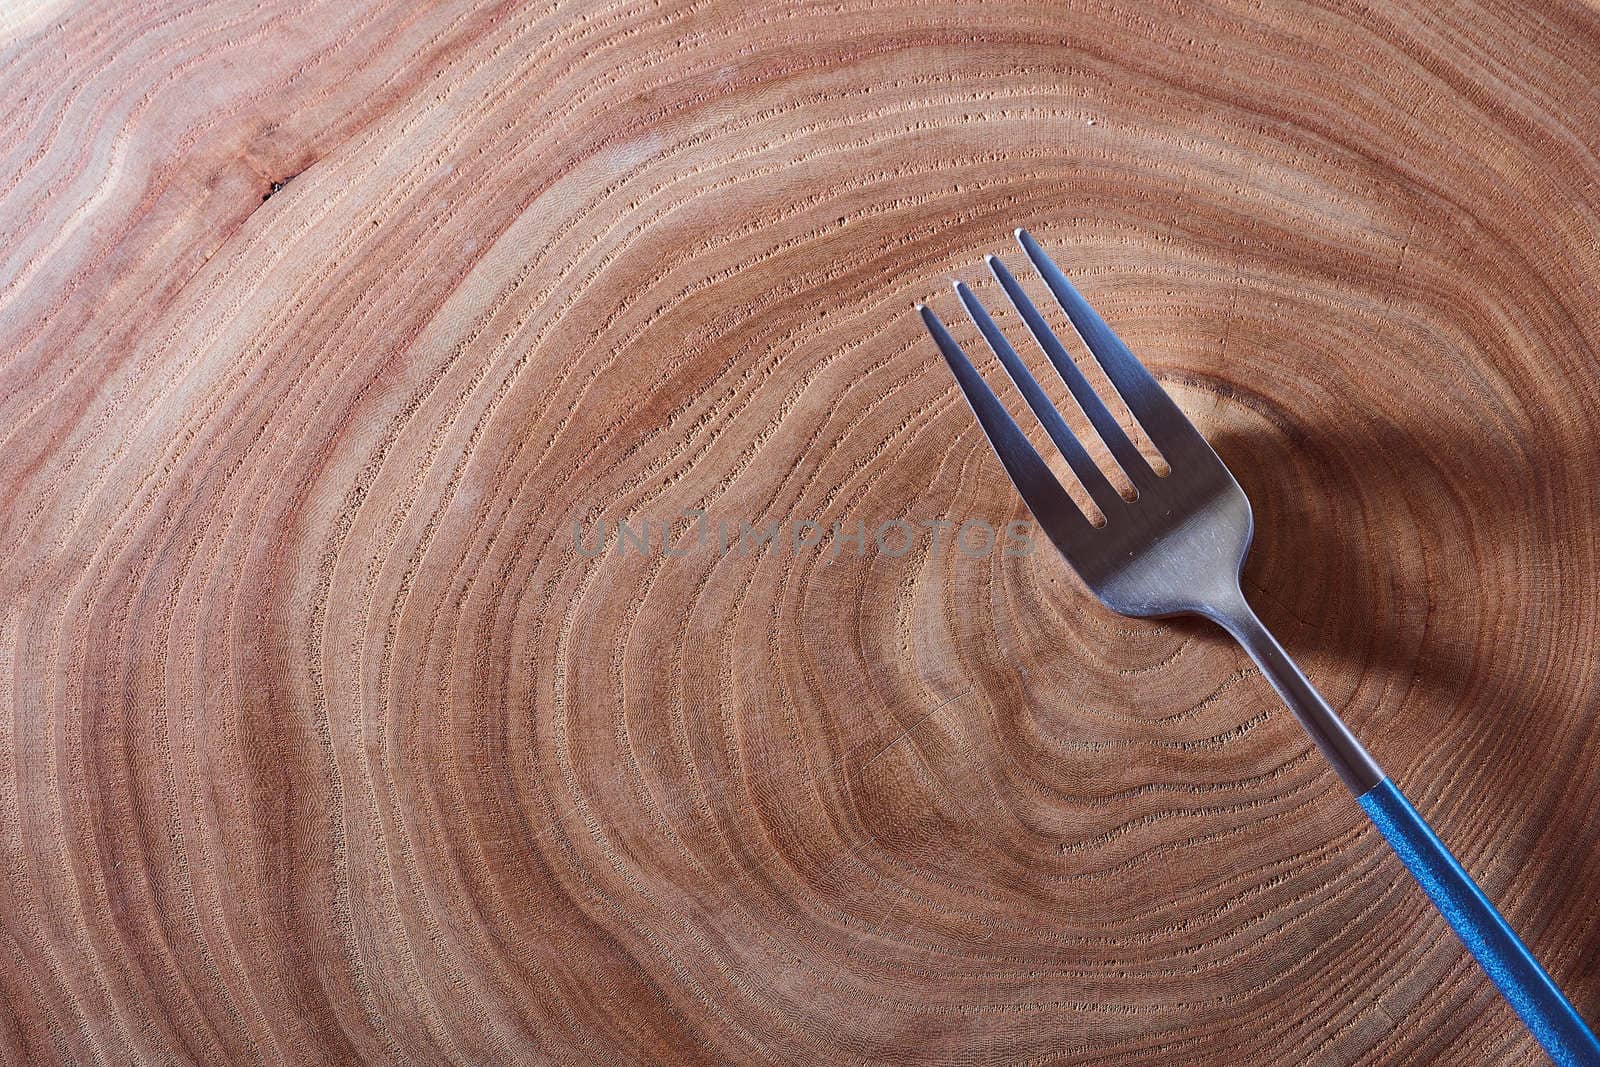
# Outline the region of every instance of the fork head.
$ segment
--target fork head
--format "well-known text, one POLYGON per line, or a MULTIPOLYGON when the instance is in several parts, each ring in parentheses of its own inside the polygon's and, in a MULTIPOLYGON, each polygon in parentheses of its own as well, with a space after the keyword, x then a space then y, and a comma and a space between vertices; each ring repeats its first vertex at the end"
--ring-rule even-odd
POLYGON ((1171 471, 1159 476, 1127 436, 1013 276, 995 256, 987 262, 1011 304, 1134 489, 1136 499, 1124 499, 1085 450, 979 300, 963 282, 955 285, 964 308, 1106 522, 1098 528, 1086 518, 936 315, 924 305, 917 307, 1001 462, 1042 529, 1087 586, 1110 609, 1132 617, 1197 614, 1220 620, 1240 602, 1239 573, 1253 534, 1250 503, 1231 473, 1162 387, 1084 299, 1032 237, 1019 228, 1016 239, 1082 340, 1171 471))

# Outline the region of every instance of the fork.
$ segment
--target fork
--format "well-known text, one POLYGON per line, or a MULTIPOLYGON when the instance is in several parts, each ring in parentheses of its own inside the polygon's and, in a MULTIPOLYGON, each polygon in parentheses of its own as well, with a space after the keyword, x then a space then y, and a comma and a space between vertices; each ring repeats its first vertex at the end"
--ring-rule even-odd
POLYGON ((1246 602, 1239 576, 1253 536, 1252 507, 1232 474, 1171 398, 1025 230, 1014 231, 1027 257, 1130 412, 1171 470, 1159 476, 1140 453, 1004 264, 992 255, 985 259, 1010 303, 1137 494, 1126 500, 1095 463, 972 291, 959 280, 954 287, 968 315, 1105 521, 1097 526, 1086 518, 936 315, 923 304, 916 307, 1011 480, 1046 535, 1092 593, 1111 610, 1132 618, 1198 614, 1224 628, 1250 655, 1404 865, 1555 1063, 1565 1065, 1600 1065, 1600 1044, 1565 996, 1438 837, 1311 684, 1246 602))

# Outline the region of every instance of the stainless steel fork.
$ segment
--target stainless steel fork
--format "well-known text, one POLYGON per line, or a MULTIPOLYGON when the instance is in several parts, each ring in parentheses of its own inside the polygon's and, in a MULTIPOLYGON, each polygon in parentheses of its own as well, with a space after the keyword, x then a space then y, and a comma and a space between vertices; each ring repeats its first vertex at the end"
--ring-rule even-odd
POLYGON ((1252 507, 1234 477, 1169 396, 1025 230, 1016 230, 1017 239, 1079 336, 1171 470, 1159 477, 1118 423, 1008 269, 993 255, 986 260, 1005 295, 1138 495, 1124 500, 1083 447, 973 292, 962 282, 954 286, 967 313, 1105 520, 1098 528, 1085 517, 935 314, 919 304, 921 315, 1008 474, 1041 527, 1090 591, 1112 610, 1136 618, 1196 614, 1217 623, 1244 647, 1404 864, 1548 1054, 1558 1064, 1600 1065, 1600 1044, 1566 998, 1464 870, 1289 657, 1247 603, 1238 578, 1253 535, 1252 507))

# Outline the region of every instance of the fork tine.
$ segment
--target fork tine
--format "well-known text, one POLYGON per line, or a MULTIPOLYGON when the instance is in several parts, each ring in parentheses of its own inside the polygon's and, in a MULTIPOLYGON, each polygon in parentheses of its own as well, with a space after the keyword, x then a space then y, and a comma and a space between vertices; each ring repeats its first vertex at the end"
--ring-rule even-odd
POLYGON ((986 257, 986 262, 1030 332, 1055 367, 1074 398, 1121 468, 1136 487, 1154 480, 1154 474, 1054 333, 1043 319, 1030 299, 1000 260, 992 255, 986 257))
POLYGON ((928 307, 918 304, 917 309, 926 327, 935 341, 982 428, 1016 488, 1047 534, 1065 552, 1064 535, 1093 533, 1093 528, 1061 486, 1045 463, 936 315, 928 307))
POLYGON ((1127 505, 1083 447, 975 295, 964 282, 956 282, 955 288, 970 317, 1069 465, 1108 521, 1113 512, 1127 505))
POLYGON ((1014 232, 1017 240, 1064 312, 1085 345, 1095 357, 1133 415, 1170 465, 1178 466, 1172 451, 1205 441, 1153 376, 1083 297, 1029 233, 1019 228, 1014 232))

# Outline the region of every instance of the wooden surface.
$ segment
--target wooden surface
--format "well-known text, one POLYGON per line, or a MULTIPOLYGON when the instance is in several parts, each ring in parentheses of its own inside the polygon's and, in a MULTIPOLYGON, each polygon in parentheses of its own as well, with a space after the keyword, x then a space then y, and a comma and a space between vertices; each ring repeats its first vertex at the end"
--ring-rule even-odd
POLYGON ((1127 622, 1098 609, 1052 557, 795 553, 580 554, 571 528, 703 509, 723 522, 1023 519, 1019 504, 909 308, 927 299, 956 320, 949 276, 983 282, 980 258, 1025 224, 1049 244, 1215 443, 1254 499, 1259 532, 1246 583, 1260 610, 1591 1018, 1600 1017, 1600 537, 1600 217, 1600 14, 1574 5, 979 4, 78 4, 40 2, 0 16, 0 1051, 8 1063, 1537 1063, 1537 1051, 1239 652, 1201 624, 1127 622))

